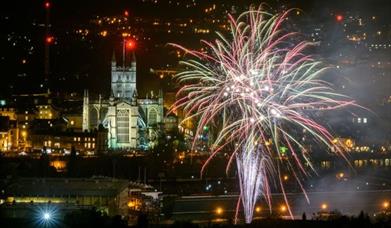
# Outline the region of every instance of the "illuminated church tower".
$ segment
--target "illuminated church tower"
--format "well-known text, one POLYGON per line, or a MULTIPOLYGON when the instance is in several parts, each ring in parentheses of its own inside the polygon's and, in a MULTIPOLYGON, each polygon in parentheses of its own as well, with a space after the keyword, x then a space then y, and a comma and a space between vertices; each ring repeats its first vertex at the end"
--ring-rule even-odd
POLYGON ((139 149, 144 150, 152 148, 156 145, 159 132, 163 123, 163 96, 161 91, 157 97, 151 92, 150 98, 139 98, 136 89, 136 62, 135 53, 131 51, 129 59, 124 47, 121 66, 117 63, 114 54, 111 63, 111 96, 107 99, 102 99, 101 95, 98 99, 94 99, 89 96, 88 92, 85 92, 83 102, 83 131, 92 131, 101 125, 108 130, 107 142, 109 151, 112 150, 126 151, 139 149))
POLYGON ((122 66, 118 66, 114 54, 113 55, 111 66, 111 85, 112 95, 116 98, 123 99, 129 101, 135 96, 136 88, 136 60, 134 52, 132 52, 132 58, 130 66, 127 66, 125 56, 123 58, 123 62, 122 66))
POLYGON ((137 97, 136 88, 136 61, 134 52, 132 52, 132 60, 130 66, 126 65, 125 54, 123 57, 123 66, 118 68, 114 54, 112 61, 111 82, 112 96, 109 103, 107 116, 108 126, 108 140, 110 149, 133 149, 137 148, 138 130, 137 120, 139 115, 136 101, 137 97))

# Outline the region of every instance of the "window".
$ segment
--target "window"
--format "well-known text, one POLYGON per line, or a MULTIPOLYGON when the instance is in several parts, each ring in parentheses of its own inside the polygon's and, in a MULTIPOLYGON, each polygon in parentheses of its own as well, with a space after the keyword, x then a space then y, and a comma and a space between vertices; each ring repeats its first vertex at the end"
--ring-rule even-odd
POLYGON ((357 123, 361 123, 361 118, 358 118, 357 121, 357 123))
POLYGON ((363 118, 363 123, 367 123, 367 118, 363 118))
POLYGON ((156 109, 153 109, 149 111, 148 116, 148 125, 155 125, 157 122, 157 113, 156 109))
POLYGON ((117 130, 118 142, 121 143, 128 143, 129 141, 129 125, 130 115, 129 110, 125 109, 126 110, 120 109, 117 112, 117 130))

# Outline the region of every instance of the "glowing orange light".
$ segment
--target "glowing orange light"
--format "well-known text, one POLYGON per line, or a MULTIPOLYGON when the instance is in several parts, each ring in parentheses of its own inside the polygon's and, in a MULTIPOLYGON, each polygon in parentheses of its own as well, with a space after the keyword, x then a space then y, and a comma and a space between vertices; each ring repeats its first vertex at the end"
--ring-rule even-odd
POLYGON ((326 210, 328 207, 329 206, 325 203, 324 202, 321 206, 322 211, 323 210, 326 210))
POLYGON ((124 12, 124 16, 127 17, 129 16, 129 13, 126 9, 124 12))
POLYGON ((47 36, 45 40, 47 44, 52 44, 54 40, 54 37, 52 36, 48 36, 48 38, 47 36))
POLYGON ((129 49, 134 49, 135 47, 135 42, 132 40, 127 40, 126 43, 126 48, 129 49))
POLYGON ((256 207, 255 211, 258 213, 262 212, 261 211, 261 207, 259 206, 257 207, 256 207))
POLYGON ((128 205, 129 208, 135 207, 136 205, 137 204, 133 201, 129 201, 127 205, 128 205))
POLYGON ((220 207, 216 208, 216 211, 215 211, 217 215, 221 215, 223 213, 223 209, 220 207))
POLYGON ((344 19, 342 15, 336 15, 336 19, 339 23, 340 22, 344 19))
POLYGON ((51 5, 50 2, 45 2, 45 5, 44 5, 46 9, 49 9, 51 5))
POLYGON ((384 209, 388 209, 390 207, 390 203, 388 201, 384 201, 386 202, 383 202, 383 207, 384 209))
POLYGON ((281 205, 283 206, 280 206, 280 211, 282 212, 286 212, 287 211, 287 207, 285 205, 281 205))

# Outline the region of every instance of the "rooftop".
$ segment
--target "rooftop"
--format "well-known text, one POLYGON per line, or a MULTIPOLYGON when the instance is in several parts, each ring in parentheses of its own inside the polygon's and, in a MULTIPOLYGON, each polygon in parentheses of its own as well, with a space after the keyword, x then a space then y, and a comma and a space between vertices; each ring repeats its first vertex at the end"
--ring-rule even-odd
POLYGON ((114 179, 102 177, 96 178, 26 178, 21 178, 16 180, 8 185, 5 190, 6 195, 13 196, 85 196, 99 196, 114 197, 127 188, 144 190, 150 187, 150 186, 132 182, 124 179, 114 179))

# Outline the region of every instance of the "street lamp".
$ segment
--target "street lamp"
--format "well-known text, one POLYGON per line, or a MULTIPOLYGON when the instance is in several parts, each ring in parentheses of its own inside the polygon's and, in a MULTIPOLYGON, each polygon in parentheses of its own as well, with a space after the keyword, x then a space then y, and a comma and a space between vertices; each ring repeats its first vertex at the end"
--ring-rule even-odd
POLYGON ((389 209, 390 205, 389 201, 384 201, 382 205, 384 207, 382 208, 386 210, 389 209))
POLYGON ((329 206, 325 203, 323 203, 322 205, 321 203, 321 208, 322 210, 326 210, 328 207, 329 206))
POLYGON ((47 221, 51 220, 52 217, 50 212, 46 211, 47 212, 44 212, 42 216, 43 220, 49 222, 47 221))
POLYGON ((219 207, 217 207, 215 211, 216 214, 218 215, 222 215, 224 211, 223 212, 223 208, 219 207))
POLYGON ((283 213, 285 213, 287 211, 287 207, 285 205, 281 205, 280 207, 280 211, 283 213))

